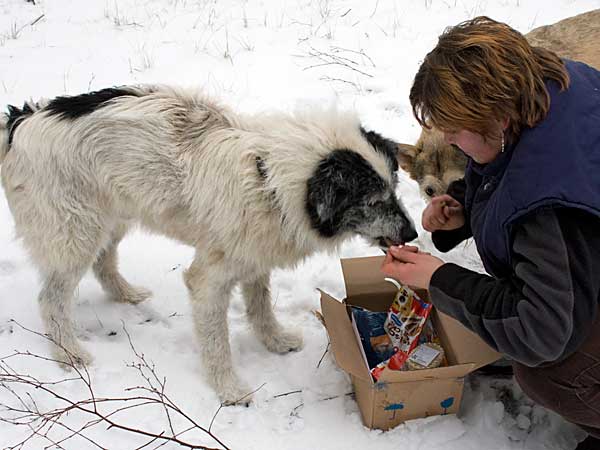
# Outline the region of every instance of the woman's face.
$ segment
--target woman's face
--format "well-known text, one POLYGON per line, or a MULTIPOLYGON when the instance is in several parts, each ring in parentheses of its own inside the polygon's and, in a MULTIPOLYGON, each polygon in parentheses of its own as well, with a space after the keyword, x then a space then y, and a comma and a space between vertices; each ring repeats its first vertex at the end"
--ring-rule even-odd
POLYGON ((501 151, 501 135, 496 139, 485 139, 482 135, 466 130, 461 130, 450 132, 444 132, 444 139, 446 143, 456 146, 468 156, 476 162, 480 164, 486 164, 494 160, 501 151))

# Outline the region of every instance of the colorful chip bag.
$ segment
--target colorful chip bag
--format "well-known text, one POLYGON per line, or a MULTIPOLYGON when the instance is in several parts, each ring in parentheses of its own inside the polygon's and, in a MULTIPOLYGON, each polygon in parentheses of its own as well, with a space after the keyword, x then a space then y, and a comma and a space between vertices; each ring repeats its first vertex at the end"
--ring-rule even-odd
POLYGON ((394 354, 386 361, 380 362, 376 367, 371 370, 373 377, 377 380, 383 370, 387 367, 393 370, 404 370, 406 361, 409 355, 418 343, 421 332, 431 311, 432 304, 422 301, 416 293, 406 286, 402 285, 395 280, 387 277, 385 280, 393 283, 398 289, 384 323, 384 328, 391 341, 394 348, 394 354))

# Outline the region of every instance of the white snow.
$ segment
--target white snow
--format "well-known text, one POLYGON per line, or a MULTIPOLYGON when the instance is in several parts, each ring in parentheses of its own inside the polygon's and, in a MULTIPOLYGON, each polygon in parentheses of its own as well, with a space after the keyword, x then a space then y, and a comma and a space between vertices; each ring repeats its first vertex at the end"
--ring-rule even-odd
MULTIPOLYGON (((36 0, 35 5, 24 0, 0 0, 0 105, 21 105, 25 99, 78 93, 122 84, 153 82, 202 87, 241 111, 291 109, 303 102, 335 102, 358 109, 366 127, 398 141, 413 143, 420 132, 407 99, 414 72, 444 27, 481 14, 506 22, 523 32, 600 6, 599 0, 353 0, 345 1, 323 0, 280 1, 274 0, 36 0)), ((361 422, 348 377, 336 366, 329 352, 317 368, 328 344, 325 330, 311 312, 319 307, 318 287, 342 299, 345 292, 338 258, 380 254, 378 250, 357 239, 346 244, 339 255, 316 255, 293 271, 276 271, 271 278, 276 313, 283 323, 303 330, 306 347, 300 352, 282 356, 269 353, 249 330, 239 292, 235 294, 229 316, 231 346, 238 374, 258 390, 251 406, 221 408, 211 429, 230 449, 322 449, 571 450, 584 435, 578 429, 526 399, 512 381, 469 377, 460 414, 411 421, 388 432, 367 430, 361 422), (498 400, 501 392, 512 392, 510 408, 498 400)), ((155 296, 140 307, 110 303, 90 273, 80 284, 73 310, 84 346, 96 357, 89 371, 98 396, 124 396, 124 389, 144 384, 137 371, 126 366, 136 360, 122 327, 126 328, 137 350, 155 364, 157 374, 166 378, 166 393, 198 423, 208 427, 220 403, 204 379, 182 272, 193 258, 191 249, 161 237, 135 232, 120 246, 121 270, 132 283, 150 288, 155 296)), ((14 237, 14 226, 4 195, 0 195, 0 357, 16 350, 49 356, 49 343, 14 323, 42 332, 36 301, 40 279, 19 242, 14 237)), ((88 435, 106 449, 131 449, 147 443, 147 439, 101 425, 88 429, 88 435)), ((169 427, 160 408, 148 407, 120 412, 117 418, 140 429, 165 430, 169 427)), ((46 379, 63 379, 67 374, 54 364, 22 356, 9 360, 13 368, 46 379)), ((402 173, 397 192, 418 225, 424 204, 415 183, 402 173)), ((465 244, 443 258, 482 271, 474 244, 465 244)), ((25 437, 28 430, 0 422, 0 448, 12 446, 25 437)), ((87 394, 81 384, 57 385, 56 390, 73 399, 87 394)), ((32 398, 40 409, 58 407, 60 403, 35 390, 32 398)), ((182 436, 213 448, 219 445, 201 432, 192 431, 182 436)), ((60 445, 68 449, 98 448, 76 436, 60 445)), ((420 228, 419 244, 436 255, 428 235, 420 228)), ((72 411, 66 419, 72 427, 90 420, 72 411)), ((40 449, 51 443, 39 437, 25 448, 40 449)), ((0 387, 0 403, 15 402, 9 392, 0 387)), ((57 441, 67 434, 57 426, 50 435, 57 441)), ((183 430, 183 421, 173 424, 183 430)))

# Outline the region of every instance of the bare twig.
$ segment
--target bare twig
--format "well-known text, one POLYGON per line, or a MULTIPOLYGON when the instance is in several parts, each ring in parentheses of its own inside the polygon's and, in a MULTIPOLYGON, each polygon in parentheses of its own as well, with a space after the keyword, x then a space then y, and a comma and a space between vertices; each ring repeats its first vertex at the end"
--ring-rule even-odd
POLYGON ((8 393, 16 402, 0 403, 0 422, 27 428, 30 432, 21 442, 6 448, 11 449, 22 449, 37 436, 50 444, 47 448, 64 448, 63 444, 76 436, 101 449, 107 448, 86 435, 86 430, 100 424, 148 438, 148 442, 137 448, 141 449, 160 442, 157 448, 167 443, 173 443, 185 448, 195 449, 218 450, 213 448, 183 439, 182 435, 194 429, 202 431, 226 450, 230 449, 209 430, 199 424, 170 399, 166 392, 166 378, 159 376, 153 363, 148 362, 144 355, 136 349, 127 330, 123 327, 136 360, 127 366, 136 369, 146 385, 127 388, 124 392, 140 392, 139 394, 111 398, 97 397, 90 374, 84 364, 78 368, 78 359, 58 342, 43 334, 29 329, 13 321, 22 329, 45 339, 58 346, 67 356, 68 361, 60 361, 28 351, 17 351, 0 358, 0 388, 8 393), (163 408, 169 429, 157 432, 122 423, 115 417, 118 413, 147 405, 155 405, 163 408), (21 373, 11 367, 10 361, 23 358, 36 360, 44 363, 61 364, 74 372, 74 376, 57 380, 47 380, 39 378, 34 375, 21 373), (57 385, 70 384, 83 384, 87 393, 86 398, 76 400, 56 389, 57 385), (36 400, 41 393, 45 393, 63 405, 54 409, 42 410, 36 400), (65 423, 66 416, 75 412, 91 416, 90 420, 78 427, 73 427, 65 423), (184 430, 176 432, 173 417, 183 418, 188 422, 184 430), (59 429, 67 432, 58 439, 59 429), (19 393, 17 390, 27 389, 26 393, 19 393))
MULTIPOLYGON (((320 401, 326 401, 338 398, 342 396, 342 395, 337 395, 333 396, 327 397, 320 399, 320 401)), ((355 393, 353 392, 348 392, 350 393, 343 394, 344 397, 349 396, 354 396, 355 393)))
MULTIPOLYGON (((318 67, 337 65, 371 78, 374 76, 358 68, 361 64, 345 56, 340 55, 343 52, 351 52, 350 50, 339 48, 341 47, 331 47, 329 53, 318 50, 311 46, 308 55, 309 56, 317 59, 320 63, 311 65, 304 68, 303 70, 307 70, 318 67)), ((353 52, 365 56, 364 52, 352 51, 353 52)), ((372 60, 367 57, 373 66, 375 65, 372 60)))
POLYGON ((361 86, 351 81, 345 80, 340 78, 336 78, 325 76, 318 78, 323 81, 334 82, 338 82, 348 84, 352 86, 359 92, 363 91, 362 90, 361 86))
POLYGON ((374 18, 373 17, 375 14, 377 10, 379 2, 379 0, 377 0, 375 4, 374 10, 373 11, 370 16, 370 18, 374 18))
MULTIPOLYGON (((244 399, 252 395, 263 387, 264 387, 266 383, 263 383, 263 384, 253 391, 250 392, 246 394, 237 400, 235 403, 239 403, 240 402, 244 399)), ((220 411, 225 405, 221 404, 215 413, 211 421, 208 430, 209 434, 210 432, 213 424, 216 418, 220 411)))
POLYGON ((332 46, 331 48, 333 52, 348 52, 360 55, 368 59, 372 66, 372 67, 376 67, 375 63, 374 62, 363 50, 358 50, 360 51, 345 48, 336 46, 332 46))
POLYGON ((322 362, 329 350, 330 346, 330 341, 328 341, 326 348, 324 352, 317 365, 317 368, 319 368, 322 362))
POLYGON ((43 18, 45 17, 45 14, 42 14, 29 24, 29 26, 33 26, 34 25, 38 22, 43 18))
POLYGON ((302 393, 302 390, 294 390, 296 391, 285 392, 287 393, 278 394, 272 397, 275 398, 283 397, 285 396, 295 394, 302 393))

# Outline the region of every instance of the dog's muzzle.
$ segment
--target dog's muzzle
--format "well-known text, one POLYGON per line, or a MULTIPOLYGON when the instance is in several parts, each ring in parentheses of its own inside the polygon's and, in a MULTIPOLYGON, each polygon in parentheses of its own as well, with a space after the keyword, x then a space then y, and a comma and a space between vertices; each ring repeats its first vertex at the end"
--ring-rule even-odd
POLYGON ((396 242, 389 238, 384 237, 380 237, 375 240, 378 242, 378 247, 381 249, 383 253, 387 253, 389 247, 394 246, 394 245, 399 246, 404 245, 404 242, 400 241, 401 242, 396 242))

